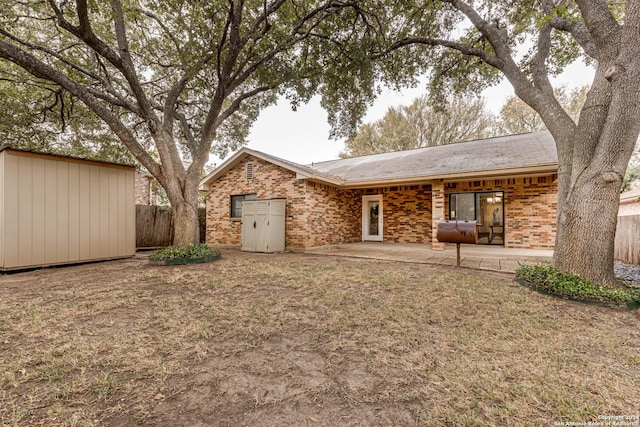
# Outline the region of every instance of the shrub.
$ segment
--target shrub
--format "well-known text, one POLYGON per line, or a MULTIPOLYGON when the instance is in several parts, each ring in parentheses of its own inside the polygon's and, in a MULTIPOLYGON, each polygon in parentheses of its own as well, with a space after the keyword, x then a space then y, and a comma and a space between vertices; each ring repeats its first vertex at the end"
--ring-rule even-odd
POLYGON ((191 244, 187 246, 172 246, 164 248, 153 253, 148 258, 153 261, 161 261, 173 259, 185 259, 200 258, 208 256, 216 256, 220 255, 220 250, 216 248, 209 248, 206 244, 191 244))
POLYGON ((640 300, 640 288, 632 288, 621 282, 621 288, 601 286, 585 280, 575 274, 561 270, 549 264, 542 264, 540 265, 524 265, 519 267, 516 271, 516 279, 520 279, 536 289, 543 291, 568 297, 569 298, 602 302, 625 302, 629 301, 640 300))

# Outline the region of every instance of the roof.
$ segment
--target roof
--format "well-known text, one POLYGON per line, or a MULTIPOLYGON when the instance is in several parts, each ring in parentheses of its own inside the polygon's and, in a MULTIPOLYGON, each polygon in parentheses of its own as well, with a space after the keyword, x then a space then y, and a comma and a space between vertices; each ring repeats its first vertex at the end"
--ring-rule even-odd
POLYGON ((640 188, 636 188, 638 189, 631 190, 620 194, 620 203, 631 203, 640 202, 640 188))
POLYGON ((0 152, 6 151, 16 153, 25 153, 22 155, 27 155, 33 157, 58 159, 78 163, 83 163, 97 165, 109 166, 121 168, 128 168, 135 169, 134 165, 123 163, 119 163, 76 156, 71 156, 62 154, 50 153, 7 145, 0 145, 0 152))
POLYGON ((314 164, 313 167, 323 172, 340 176, 348 183, 367 183, 424 179, 435 179, 453 177, 499 175, 537 169, 557 169, 558 163, 554 139, 549 132, 537 132, 527 134, 513 135, 431 147, 336 160, 314 164))
POLYGON ((304 166, 284 160, 256 151, 243 148, 202 180, 201 186, 208 185, 236 164, 242 158, 251 154, 296 172, 299 178, 314 179, 345 187, 354 187, 370 185, 471 177, 493 177, 520 174, 553 173, 557 171, 558 163, 555 142, 550 133, 545 131, 525 134, 505 136, 438 146, 326 161, 304 166))
POLYGON ((284 168, 295 172, 298 179, 311 179, 329 183, 335 185, 341 185, 344 181, 340 178, 330 174, 321 172, 312 167, 299 164, 286 160, 255 150, 250 149, 245 147, 241 149, 202 179, 200 185, 200 190, 204 189, 218 178, 224 174, 238 163, 248 157, 252 156, 277 165, 284 168))

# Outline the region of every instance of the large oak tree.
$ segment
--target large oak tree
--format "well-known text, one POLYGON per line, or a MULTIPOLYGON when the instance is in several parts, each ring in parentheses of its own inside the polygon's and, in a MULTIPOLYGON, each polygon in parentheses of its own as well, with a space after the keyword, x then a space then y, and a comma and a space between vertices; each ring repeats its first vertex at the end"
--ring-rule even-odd
POLYGON ((131 153, 162 185, 174 210, 175 230, 174 244, 198 242, 197 199, 199 179, 210 152, 222 155, 242 143, 260 110, 284 95, 295 105, 309 99, 314 93, 323 92, 325 106, 335 124, 353 124, 365 109, 367 101, 375 95, 371 83, 374 70, 347 64, 328 67, 344 56, 356 57, 366 55, 360 51, 348 52, 343 44, 356 30, 362 17, 350 1, 330 0, 220 0, 202 1, 180 0, 0 0, 0 60, 0 71, 6 73, 16 65, 47 84, 63 89, 103 121, 131 153), (357 94, 348 103, 339 91, 357 94), (182 159, 192 162, 185 169, 182 159))
POLYGON ((569 270, 598 283, 615 285, 613 253, 620 187, 640 129, 640 1, 608 3, 604 0, 584 0, 478 1, 448 0, 420 2, 403 0, 384 7, 381 2, 367 1, 367 6, 379 31, 380 57, 399 66, 422 64, 430 71, 432 92, 436 95, 448 92, 478 91, 503 75, 511 83, 517 96, 537 112, 555 139, 559 162, 557 228, 554 262, 558 267, 569 270), (581 56, 596 65, 596 72, 578 121, 573 120, 556 97, 549 78, 581 56))

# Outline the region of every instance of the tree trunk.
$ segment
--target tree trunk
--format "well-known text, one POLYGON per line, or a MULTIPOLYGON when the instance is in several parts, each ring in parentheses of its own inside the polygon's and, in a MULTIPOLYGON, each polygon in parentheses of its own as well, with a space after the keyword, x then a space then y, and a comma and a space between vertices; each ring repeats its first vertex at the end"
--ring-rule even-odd
MULTIPOLYGON (((166 178, 163 184, 173 210, 173 223, 174 227, 173 244, 176 246, 185 246, 191 244, 198 244, 200 239, 199 229, 198 208, 198 174, 203 166, 199 166, 205 162, 201 159, 194 159, 194 162, 187 171, 178 170, 183 166, 179 160, 171 166, 174 166, 172 174, 165 174, 166 178)), ((168 166, 172 161, 165 161, 168 166)))
POLYGON ((197 204, 191 204, 184 201, 173 204, 172 202, 173 212, 174 233, 173 246, 185 246, 192 243, 195 244, 199 243, 199 225, 197 204))
MULTIPOLYGON (((619 204, 619 195, 623 177, 638 136, 637 125, 625 125, 625 118, 614 97, 609 109, 614 112, 611 119, 598 136, 590 135, 597 140, 595 149, 590 156, 580 156, 580 150, 589 144, 584 137, 588 132, 581 125, 572 142, 572 157, 559 155, 558 212, 554 264, 595 283, 612 286, 619 286, 613 271, 615 237, 619 204)), ((556 138, 556 142, 559 147, 568 147, 567 136, 556 138)), ((626 123, 632 123, 638 113, 634 112, 626 123)))
MULTIPOLYGON (((571 189, 559 212, 554 259, 554 264, 563 270, 567 270, 595 283, 612 286, 618 286, 613 269, 614 245, 617 220, 619 192, 621 181, 617 175, 605 172, 583 173, 571 189)), ((594 169, 602 170, 602 166, 594 165, 594 169)))

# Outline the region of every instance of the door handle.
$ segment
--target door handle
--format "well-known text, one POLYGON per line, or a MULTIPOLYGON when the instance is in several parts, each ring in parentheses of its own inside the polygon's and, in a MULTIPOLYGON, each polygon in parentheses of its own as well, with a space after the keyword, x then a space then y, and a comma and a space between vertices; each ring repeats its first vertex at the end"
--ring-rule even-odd
POLYGON ((253 226, 255 229, 256 227, 256 221, 254 221, 253 226))

